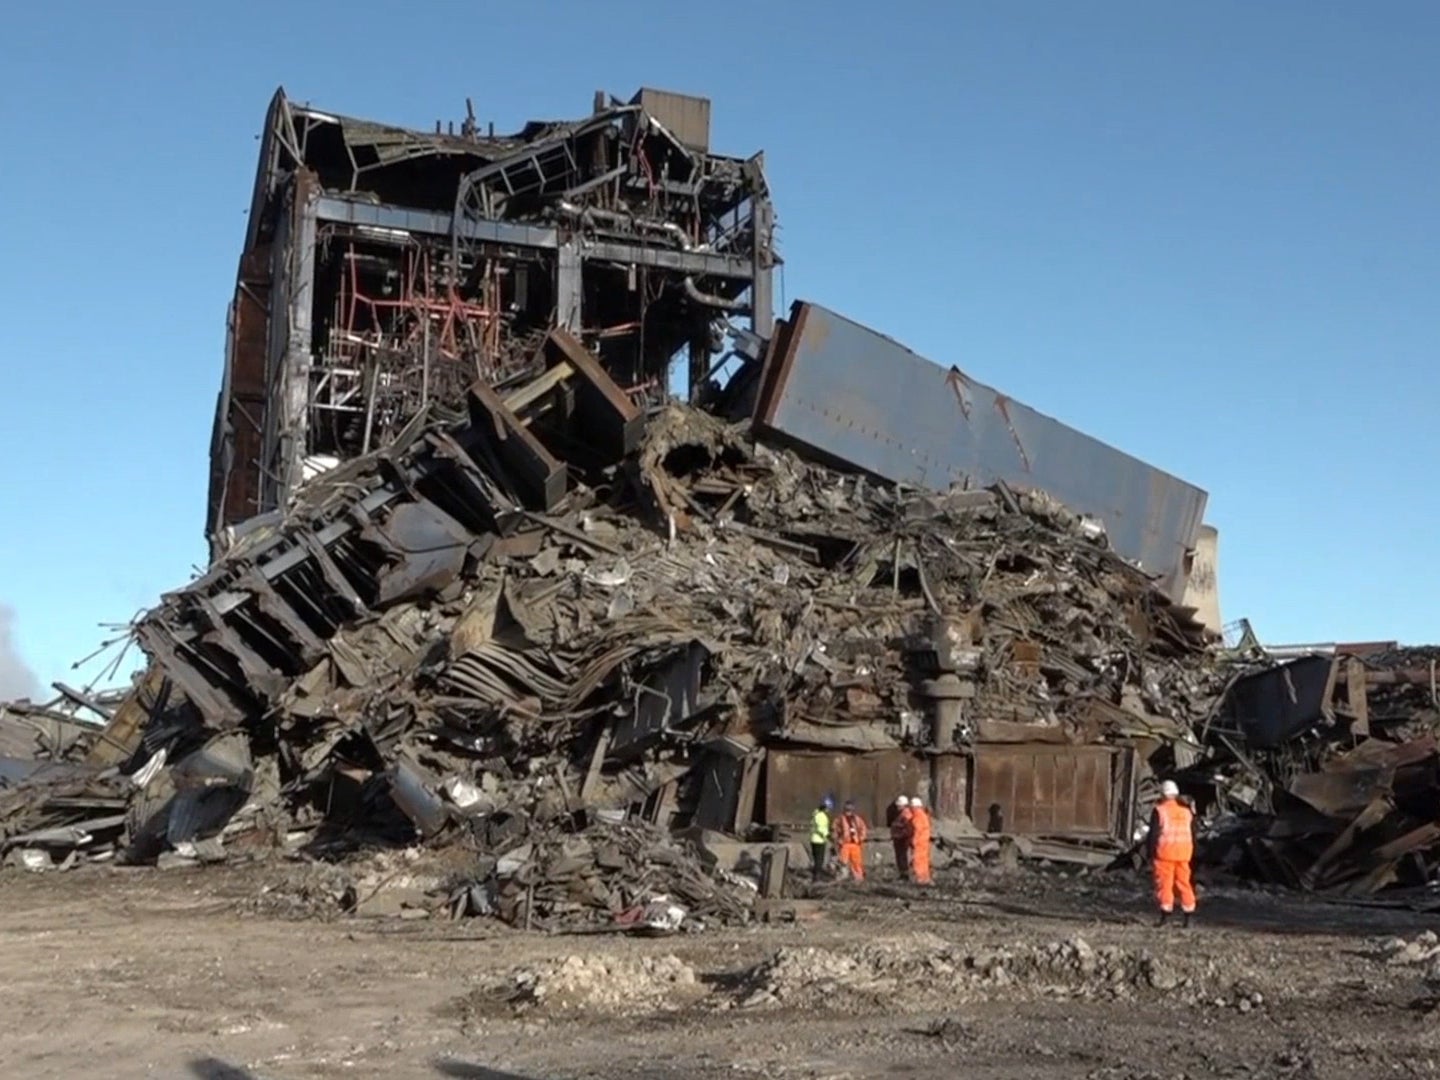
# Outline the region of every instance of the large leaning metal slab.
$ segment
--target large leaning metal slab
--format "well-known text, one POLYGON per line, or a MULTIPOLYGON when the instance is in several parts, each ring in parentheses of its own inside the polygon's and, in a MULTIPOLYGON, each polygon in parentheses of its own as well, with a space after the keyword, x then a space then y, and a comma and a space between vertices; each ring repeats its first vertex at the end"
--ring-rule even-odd
POLYGON ((942 490, 957 484, 979 487, 1002 481, 1016 488, 1044 491, 1078 513, 1102 520, 1115 551, 1143 567, 1172 599, 1181 600, 1186 584, 1188 554, 1196 545, 1207 497, 1204 491, 1017 402, 952 367, 939 366, 877 332, 813 303, 798 301, 777 331, 767 355, 754 419, 760 428, 835 460, 895 482, 942 490))

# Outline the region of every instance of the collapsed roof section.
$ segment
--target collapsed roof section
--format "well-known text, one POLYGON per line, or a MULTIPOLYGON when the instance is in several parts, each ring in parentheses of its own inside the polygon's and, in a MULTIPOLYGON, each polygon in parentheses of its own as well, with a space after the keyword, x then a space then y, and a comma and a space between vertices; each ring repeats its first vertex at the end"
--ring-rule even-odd
POLYGON ((628 102, 597 95, 591 115, 563 122, 532 122, 514 135, 482 134, 471 117, 457 133, 421 132, 330 114, 293 103, 279 90, 267 114, 245 244, 229 319, 225 372, 214 425, 207 530, 216 555, 233 539, 229 527, 288 506, 307 477, 392 443, 409 422, 427 412, 462 411, 476 379, 504 391, 545 369, 538 347, 552 327, 567 329, 586 345, 619 385, 641 397, 663 398, 671 359, 688 348, 693 385, 700 385, 738 317, 761 339, 771 332, 774 215, 760 155, 742 159, 709 153, 709 101, 645 89, 628 102))

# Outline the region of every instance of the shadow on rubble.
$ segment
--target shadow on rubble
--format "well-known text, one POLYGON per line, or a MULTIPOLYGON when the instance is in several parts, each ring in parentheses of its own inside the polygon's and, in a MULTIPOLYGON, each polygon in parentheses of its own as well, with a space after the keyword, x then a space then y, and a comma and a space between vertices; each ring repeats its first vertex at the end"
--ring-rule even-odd
POLYGON ((1212 928, 1290 936, 1374 937, 1379 934, 1409 932, 1433 927, 1435 914, 1403 907, 1340 900, 1299 893, 1235 892, 1222 888, 1202 894, 1196 924, 1197 929, 1212 928))
MULTIPOLYGON (((1292 936, 1369 937, 1386 934, 1402 934, 1433 928, 1436 913, 1421 906, 1410 908, 1401 903, 1371 902, 1287 891, 1254 889, 1230 882, 1207 882, 1202 879, 1198 884, 1200 903, 1191 933, 1211 930, 1292 936)), ((1024 919, 1036 919, 1080 925, 1097 923, 1151 928, 1158 914, 1154 901, 1146 894, 1148 883, 1137 877, 1114 881, 1086 895, 1068 894, 1062 889, 1048 896, 966 899, 963 893, 937 892, 918 901, 919 905, 949 906, 954 914, 982 911, 1024 919)))
MULTIPOLYGON (((448 1058, 435 1060, 432 1065, 438 1074, 460 1080, 535 1080, 535 1078, 490 1068, 470 1062, 448 1058)), ((192 1060, 188 1066, 189 1073, 200 1080, 262 1080, 259 1075, 245 1068, 232 1065, 213 1057, 192 1060)))
POLYGON ((247 1069, 229 1064, 213 1057, 194 1059, 188 1065, 189 1072, 199 1080, 261 1080, 256 1074, 247 1069))

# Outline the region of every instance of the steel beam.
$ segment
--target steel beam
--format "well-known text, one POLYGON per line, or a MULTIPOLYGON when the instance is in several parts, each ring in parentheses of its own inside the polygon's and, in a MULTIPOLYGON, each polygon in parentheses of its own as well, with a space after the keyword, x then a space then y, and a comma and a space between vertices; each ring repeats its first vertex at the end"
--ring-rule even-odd
MULTIPOLYGON (((453 214, 350 199, 326 193, 319 198, 317 208, 319 221, 440 236, 452 235, 453 214)), ((554 250, 559 244, 557 229, 543 226, 466 218, 459 226, 462 237, 472 241, 554 250)))
POLYGON ((582 244, 582 256, 587 259, 599 259, 621 263, 649 266, 695 276, 709 276, 750 281, 754 272, 750 259, 709 252, 683 251, 610 241, 595 241, 582 244))
POLYGON ((576 418, 582 431, 606 454, 617 460, 638 449, 645 425, 644 415, 603 368, 599 360, 570 332, 562 328, 552 332, 547 339, 546 348, 556 353, 582 380, 576 396, 576 418))
POLYGON ((579 244, 573 237, 560 244, 556 270, 557 326, 578 333, 582 327, 582 312, 583 292, 582 265, 579 244))
POLYGON ((754 240, 753 249, 751 316, 751 328, 757 336, 767 340, 774 331, 773 254, 774 209, 768 198, 758 195, 752 202, 754 240))
POLYGON ((275 506, 284 506, 303 480, 303 464, 308 443, 312 330, 317 222, 316 205, 319 189, 318 178, 309 169, 297 172, 293 190, 293 222, 290 232, 289 266, 287 295, 288 307, 281 363, 278 457, 280 489, 275 506))
MULTIPOLYGON (((744 280, 752 280, 754 268, 750 259, 709 252, 689 252, 614 241, 593 241, 580 243, 579 254, 582 259, 595 259, 667 269, 686 274, 744 280)), ((451 236, 454 219, 451 214, 354 200, 328 194, 320 197, 317 204, 318 220, 325 222, 438 236, 451 236)), ((560 233, 552 227, 481 219, 467 218, 458 226, 463 238, 467 240, 550 250, 561 247, 560 233)))
POLYGON ((473 426, 477 433, 482 433, 502 461, 513 473, 532 508, 549 512, 563 499, 566 489, 566 471, 564 465, 551 454, 487 384, 478 380, 470 387, 470 404, 473 426))

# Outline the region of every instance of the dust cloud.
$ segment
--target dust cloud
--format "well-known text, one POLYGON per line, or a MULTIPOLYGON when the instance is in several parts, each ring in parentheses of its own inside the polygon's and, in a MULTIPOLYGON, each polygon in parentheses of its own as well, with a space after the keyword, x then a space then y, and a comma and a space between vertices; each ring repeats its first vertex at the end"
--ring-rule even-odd
POLYGON ((0 604, 0 701, 34 696, 38 691, 38 683, 34 673, 20 656, 13 634, 15 611, 7 605, 0 604))

